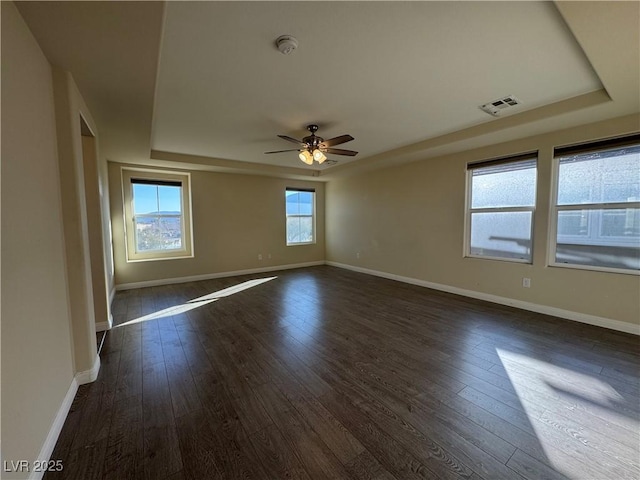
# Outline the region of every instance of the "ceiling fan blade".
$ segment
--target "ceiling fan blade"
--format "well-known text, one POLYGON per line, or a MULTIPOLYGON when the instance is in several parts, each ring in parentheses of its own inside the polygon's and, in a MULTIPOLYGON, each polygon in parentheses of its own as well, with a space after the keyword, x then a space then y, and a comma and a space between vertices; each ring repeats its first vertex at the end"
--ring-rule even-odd
POLYGON ((288 150, 284 150, 274 151, 264 152, 264 154, 282 153, 285 152, 300 151, 300 149, 286 149, 288 150))
POLYGON ((330 147, 332 146, 341 144, 354 140, 353 136, 346 134, 348 135, 343 135, 326 140, 325 140, 321 143, 321 147, 330 147))
POLYGON ((323 150, 323 151, 330 154, 341 155, 354 156, 358 154, 358 152, 349 150, 332 148, 327 148, 323 150))
POLYGON ((293 138, 285 135, 276 135, 280 138, 302 146, 304 146, 304 143, 299 140, 293 138))

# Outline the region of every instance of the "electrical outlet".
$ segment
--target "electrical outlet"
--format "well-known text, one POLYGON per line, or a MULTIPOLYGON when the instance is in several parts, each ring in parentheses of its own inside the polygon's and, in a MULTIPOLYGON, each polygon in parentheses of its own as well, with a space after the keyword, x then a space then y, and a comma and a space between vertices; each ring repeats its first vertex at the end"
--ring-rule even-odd
POLYGON ((522 280, 522 286, 525 288, 530 288, 531 286, 531 279, 529 278, 524 277, 522 280))
POLYGON ((360 257, 360 252, 357 252, 356 254, 356 258, 359 259, 360 257))
POLYGON ((258 260, 262 260, 263 259, 262 254, 258 254, 258 260))
POLYGON ((269 253, 267 258, 270 259, 272 258, 272 255, 269 253))

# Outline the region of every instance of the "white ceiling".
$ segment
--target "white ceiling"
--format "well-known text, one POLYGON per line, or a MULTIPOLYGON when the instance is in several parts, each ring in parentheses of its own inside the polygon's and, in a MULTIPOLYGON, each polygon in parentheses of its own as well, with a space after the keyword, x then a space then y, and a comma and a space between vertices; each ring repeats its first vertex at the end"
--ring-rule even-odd
POLYGON ((401 162, 489 142, 500 141, 640 111, 640 51, 638 2, 431 2, 19 2, 19 8, 51 62, 71 71, 95 116, 105 153, 110 160, 216 170, 329 177, 346 169, 382 161, 401 162), (308 123, 318 123, 324 139, 347 133, 356 139, 339 147, 360 151, 356 158, 328 155, 340 162, 335 166, 305 167, 293 152, 265 156, 262 152, 296 147, 276 137, 280 133, 301 139, 308 123), (496 119, 479 110, 478 106, 506 95, 516 95, 523 103, 496 119), (276 50, 275 39, 284 33, 296 36, 300 47, 287 57, 276 50))

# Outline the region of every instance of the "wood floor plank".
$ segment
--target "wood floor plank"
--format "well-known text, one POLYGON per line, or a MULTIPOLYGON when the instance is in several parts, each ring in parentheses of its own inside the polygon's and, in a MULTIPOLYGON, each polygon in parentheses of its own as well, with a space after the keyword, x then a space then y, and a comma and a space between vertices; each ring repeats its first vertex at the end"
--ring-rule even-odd
MULTIPOLYGON (((108 331, 102 346, 101 355, 105 355, 121 351, 123 345, 124 335, 124 329, 120 328, 113 328, 108 331)), ((119 322, 116 323, 117 316, 118 315, 114 314, 114 325, 118 325, 119 322)))
POLYGON ((86 446, 84 446, 71 450, 67 458, 63 463, 63 470, 57 473, 53 472, 48 473, 44 476, 45 480, 50 480, 59 478, 67 480, 102 480, 104 473, 104 460, 107 450, 107 437, 86 446))
MULTIPOLYGON (((532 456, 542 461, 546 461, 546 455, 536 436, 513 426, 512 424, 469 401, 461 397, 436 386, 432 386, 428 391, 416 397, 416 401, 433 408, 441 408, 446 407, 447 411, 452 409, 456 414, 446 413, 445 418, 453 420, 460 414, 471 421, 464 424, 464 428, 473 431, 475 425, 479 426, 495 435, 514 447, 522 450, 532 456)), ((500 454, 496 458, 503 459, 505 454, 500 454)), ((487 453, 493 453, 493 449, 487 449, 487 453)))
MULTIPOLYGON (((640 457, 637 456, 637 450, 607 437, 599 432, 588 428, 564 416, 546 410, 539 418, 540 422, 550 426, 585 445, 612 458, 632 471, 640 478, 640 457)), ((640 436, 636 439, 640 442, 640 436)))
POLYGON ((302 349, 297 341, 280 331, 272 332, 266 339, 265 334, 261 334, 255 337, 275 358, 285 365, 289 372, 311 392, 316 396, 320 396, 331 391, 331 387, 302 359, 296 353, 304 355, 302 349))
POLYGON ((117 377, 116 392, 117 399, 133 396, 139 396, 142 392, 142 338, 140 325, 133 325, 124 327, 124 336, 122 350, 120 354, 120 358, 117 377))
POLYGON ((183 467, 181 454, 179 449, 175 448, 179 443, 176 430, 176 426, 172 424, 166 424, 147 427, 143 429, 143 454, 142 459, 143 479, 150 480, 164 478, 181 471, 183 467))
POLYGON ((391 437, 380 430, 371 419, 358 410, 344 395, 336 393, 325 394, 320 400, 322 404, 338 418, 382 465, 386 469, 398 478, 407 479, 429 479, 438 478, 436 474, 417 459, 391 437))
POLYGON ((223 329, 218 331, 228 355, 233 363, 236 374, 249 384, 257 386, 271 381, 270 377, 261 367, 257 361, 253 358, 251 345, 244 341, 241 336, 231 332, 227 329, 223 329))
POLYGON ((113 408, 113 416, 108 438, 107 448, 104 463, 104 479, 134 479, 142 477, 143 439, 142 400, 140 395, 135 396, 128 396, 115 402, 113 408))
POLYGON ((200 480, 205 478, 376 479, 585 479, 612 480, 640 478, 640 374, 640 352, 637 337, 535 313, 326 266, 254 275, 246 275, 117 292, 113 305, 115 327, 106 334, 101 351, 101 369, 95 383, 80 387, 51 458, 63 460, 64 472, 46 474, 47 479, 70 478, 200 480), (181 307, 194 299, 193 309, 180 313, 181 307), (247 282, 268 279, 247 289, 247 282), (215 302, 200 302, 206 295, 215 302))
POLYGON ((201 343, 201 334, 197 332, 181 330, 178 333, 183 349, 184 354, 192 374, 193 376, 208 372, 213 370, 206 352, 201 343))
POLYGON ((224 478, 231 479, 259 479, 268 478, 258 454, 249 439, 244 429, 239 423, 233 422, 229 422, 227 418, 223 419, 209 416, 211 426, 216 434, 215 439, 217 443, 217 447, 215 451, 215 458, 220 471, 223 472, 224 478))
POLYGON ((143 370, 142 395, 143 405, 145 408, 159 405, 171 405, 171 397, 166 366, 164 362, 162 363, 153 363, 144 367, 143 370))
POLYGON ((182 358, 178 356, 173 356, 165 362, 170 393, 175 416, 177 417, 193 411, 202 409, 202 405, 197 393, 197 389, 186 359, 183 354, 182 358))
POLYGON ((218 375, 223 378, 222 387, 226 389, 235 409, 239 416, 241 422, 249 435, 267 426, 272 423, 272 419, 267 413, 262 403, 250 385, 235 366, 225 350, 221 348, 207 350, 207 353, 218 375))
POLYGON ((598 377, 566 374, 562 375, 555 373, 533 374, 514 367, 507 370, 503 368, 492 370, 510 380, 517 389, 519 394, 527 405, 544 405, 546 409, 569 409, 599 425, 599 429, 610 430, 609 424, 616 425, 613 435, 618 436, 636 432, 639 421, 639 415, 637 411, 637 397, 627 394, 621 395, 607 383, 602 383, 598 377))
POLYGON ((485 463, 494 463, 478 453, 471 445, 492 456, 502 463, 506 463, 515 450, 515 447, 497 435, 472 422, 464 421, 467 419, 448 406, 431 401, 428 396, 423 396, 421 401, 412 401, 405 404, 387 403, 397 415, 421 429, 425 426, 424 433, 430 435, 431 425, 436 429, 438 434, 445 440, 462 449, 470 456, 479 458, 485 463), (442 435, 443 431, 449 435, 442 435), (461 437, 459 440, 455 435, 461 437))
POLYGON ((96 443, 108 437, 112 418, 111 412, 113 411, 115 396, 114 392, 107 391, 101 382, 96 382, 87 386, 87 396, 83 408, 81 423, 77 428, 77 432, 72 442, 71 449, 87 448, 96 443))
POLYGON ((560 473, 541 462, 535 459, 518 449, 508 461, 507 466, 523 477, 529 480, 536 480, 540 479, 549 480, 570 480, 570 478, 560 473))
POLYGON ((345 465, 365 450, 364 446, 353 436, 349 430, 314 397, 306 391, 302 385, 297 385, 292 382, 286 385, 282 385, 285 394, 300 415, 312 428, 341 462, 345 465))
MULTIPOLYGON (((379 402, 372 398, 366 398, 359 405, 361 409, 375 420, 378 425, 389 434, 400 441, 419 459, 442 478, 453 475, 467 477, 474 471, 488 478, 509 478, 514 474, 500 462, 475 445, 474 441, 469 441, 454 430, 448 428, 431 412, 424 411, 421 406, 413 403, 405 404, 394 402, 393 397, 385 397, 379 402)), ((514 451, 514 447, 502 441, 502 448, 506 448, 509 455, 514 451)), ((475 433, 491 437, 478 428, 475 433)), ((483 446, 488 449, 487 440, 483 446)))
POLYGON ((142 357, 143 365, 148 365, 158 363, 164 363, 164 358, 162 348, 162 344, 157 321, 153 319, 153 321, 144 322, 142 325, 142 357))
POLYGON ((504 419, 525 432, 535 435, 535 432, 531 424, 530 416, 525 412, 519 409, 512 408, 504 403, 471 387, 467 387, 457 394, 472 402, 497 416, 504 419))
POLYGON ((344 467, 330 449, 313 429, 295 409, 293 409, 279 415, 275 420, 277 424, 282 431, 289 444, 289 448, 293 448, 297 455, 302 461, 306 469, 313 478, 339 479, 348 477, 348 474, 344 467))
POLYGON ((368 450, 365 450, 346 465, 346 468, 354 480, 393 480, 397 478, 388 472, 368 450))
POLYGON ((637 471, 607 455, 598 455, 598 451, 585 444, 573 437, 560 432, 557 428, 540 421, 536 420, 534 424, 538 435, 543 438, 551 463, 554 463, 553 450, 558 450, 578 461, 580 465, 581 472, 582 477, 586 478, 637 479, 638 475, 637 471))
MULTIPOLYGON (((100 363, 101 361, 100 370, 96 382, 102 384, 103 390, 105 392, 115 392, 117 387, 121 351, 117 351, 105 352, 103 346, 103 350, 100 354, 100 363)), ((106 338, 109 338, 111 332, 107 332, 106 338)))
POLYGON ((200 410, 187 413, 176 419, 178 442, 183 465, 183 474, 186 478, 193 479, 203 478, 220 479, 224 479, 224 473, 220 471, 216 462, 216 455, 215 451, 217 447, 215 439, 215 435, 208 422, 204 411, 200 410))
POLYGON ((290 478, 291 479, 310 480, 311 478, 294 452, 289 448, 288 444, 282 434, 274 424, 272 424, 248 437, 257 452, 264 469, 269 478, 280 479, 290 478))

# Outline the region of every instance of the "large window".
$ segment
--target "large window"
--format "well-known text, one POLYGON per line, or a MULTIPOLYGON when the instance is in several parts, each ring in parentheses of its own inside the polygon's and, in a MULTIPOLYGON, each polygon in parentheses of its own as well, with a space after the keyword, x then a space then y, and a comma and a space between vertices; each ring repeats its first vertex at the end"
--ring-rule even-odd
POLYGON ((558 266, 568 266, 601 270, 612 270, 633 273, 640 272, 640 135, 629 137, 555 149, 555 181, 550 264, 558 266))
POLYGON ((285 192, 286 224, 286 233, 287 245, 292 245, 309 244, 315 242, 315 190, 311 189, 287 188, 285 192))
POLYGON ((532 263, 532 234, 536 195, 536 153, 502 159, 468 164, 468 191, 466 256, 476 257, 532 263))
POLYGON ((127 169, 123 169, 123 186, 125 210, 125 228, 127 239, 127 258, 130 261, 151 260, 186 257, 192 256, 189 174, 127 169))

